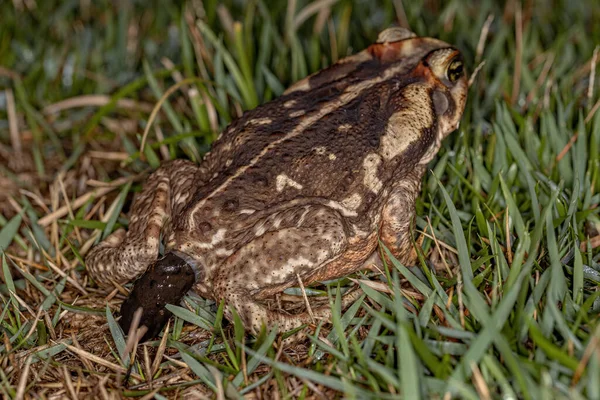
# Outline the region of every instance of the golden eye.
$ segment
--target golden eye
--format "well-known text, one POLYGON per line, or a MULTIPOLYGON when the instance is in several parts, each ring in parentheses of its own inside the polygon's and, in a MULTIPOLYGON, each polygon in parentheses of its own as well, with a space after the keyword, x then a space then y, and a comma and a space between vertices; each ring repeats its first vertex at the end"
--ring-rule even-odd
POLYGON ((448 79, 451 83, 455 83, 458 79, 462 77, 464 73, 464 68, 462 60, 458 59, 455 59, 450 63, 446 73, 448 79))

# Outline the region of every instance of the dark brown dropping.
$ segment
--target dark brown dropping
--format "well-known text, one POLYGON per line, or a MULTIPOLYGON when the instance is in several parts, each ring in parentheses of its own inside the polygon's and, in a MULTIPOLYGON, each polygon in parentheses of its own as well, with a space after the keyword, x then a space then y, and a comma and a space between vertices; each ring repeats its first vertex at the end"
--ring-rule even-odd
POLYGON ((136 281, 130 294, 122 305, 120 311, 121 317, 119 324, 127 335, 137 308, 142 308, 142 316, 139 327, 146 326, 148 329, 141 342, 157 336, 163 328, 171 314, 165 307, 168 304, 179 305, 184 296, 193 286, 196 281, 196 277, 193 269, 188 263, 174 253, 169 253, 158 260, 136 281))

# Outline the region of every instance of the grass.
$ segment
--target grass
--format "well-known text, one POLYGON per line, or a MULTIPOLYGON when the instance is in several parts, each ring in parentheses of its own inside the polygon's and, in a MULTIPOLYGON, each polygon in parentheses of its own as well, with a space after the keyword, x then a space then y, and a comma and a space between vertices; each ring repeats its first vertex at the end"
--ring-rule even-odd
POLYGON ((2 250, 0 392, 7 398, 70 396, 163 398, 202 394, 208 397, 319 398, 325 397, 388 398, 600 398, 599 298, 600 268, 600 130, 598 56, 600 10, 593 1, 475 2, 266 1, 238 2, 114 2, 14 0, 0 4, 0 243, 2 250), (418 266, 388 265, 384 274, 356 275, 366 295, 342 313, 336 283, 329 288, 335 316, 302 345, 286 347, 272 331, 255 338, 245 336, 239 320, 226 324, 221 307, 191 295, 174 311, 166 336, 130 351, 113 315, 127 292, 121 287, 110 292, 97 288, 87 275, 81 256, 95 241, 127 223, 131 194, 141 188, 144 173, 166 159, 186 157, 198 162, 222 128, 240 113, 277 96, 292 82, 370 44, 381 30, 397 20, 420 35, 439 37, 461 48, 471 71, 477 70, 459 131, 449 137, 430 167, 418 205, 417 232, 421 261, 418 266))

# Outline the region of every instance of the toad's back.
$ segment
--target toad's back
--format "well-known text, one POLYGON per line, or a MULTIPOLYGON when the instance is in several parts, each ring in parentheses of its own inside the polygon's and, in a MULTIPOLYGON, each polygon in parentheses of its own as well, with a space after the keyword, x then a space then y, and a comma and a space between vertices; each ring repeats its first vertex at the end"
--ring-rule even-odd
POLYGON ((381 193, 380 188, 385 186, 399 168, 407 166, 411 169, 434 142, 437 128, 431 114, 430 85, 427 77, 414 74, 415 67, 432 50, 447 45, 435 39, 416 38, 411 41, 399 42, 392 49, 382 50, 382 44, 378 44, 298 83, 285 94, 271 102, 246 113, 223 132, 201 165, 199 171, 200 179, 193 197, 187 203, 184 215, 178 219, 178 229, 194 229, 197 221, 218 218, 225 225, 231 220, 239 222, 252 213, 292 200, 313 197, 338 203, 349 218, 364 214, 381 193), (391 117, 401 112, 407 128, 401 137, 382 139, 386 134, 391 117))

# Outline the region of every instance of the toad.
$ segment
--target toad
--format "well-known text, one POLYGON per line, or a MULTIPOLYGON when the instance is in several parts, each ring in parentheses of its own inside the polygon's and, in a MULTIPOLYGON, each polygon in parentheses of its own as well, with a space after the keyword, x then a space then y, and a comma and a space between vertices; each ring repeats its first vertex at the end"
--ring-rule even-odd
MULTIPOLYGON (((86 260, 87 269, 98 283, 128 282, 138 278, 128 299, 123 303, 121 324, 127 331, 136 309, 143 308, 141 324, 149 328, 145 338, 156 336, 168 319, 167 303, 177 304, 189 290, 234 308, 249 331, 257 333, 263 324, 286 332, 312 320, 308 312, 294 315, 266 308, 263 301, 302 281, 304 285, 341 277, 363 269, 379 258, 378 247, 380 240, 404 265, 416 262, 411 237, 415 211, 414 205, 426 167, 439 150, 443 139, 458 127, 465 105, 468 87, 460 52, 449 44, 433 38, 419 37, 404 28, 391 28, 382 32, 372 46, 294 84, 283 95, 242 115, 222 132, 200 164, 178 159, 161 165, 148 179, 140 193, 134 198, 128 230, 119 229, 89 251, 86 260), (161 239, 164 244, 164 256, 159 255, 161 239)), ((326 306, 315 311, 317 316, 327 316, 329 311, 326 306)))

